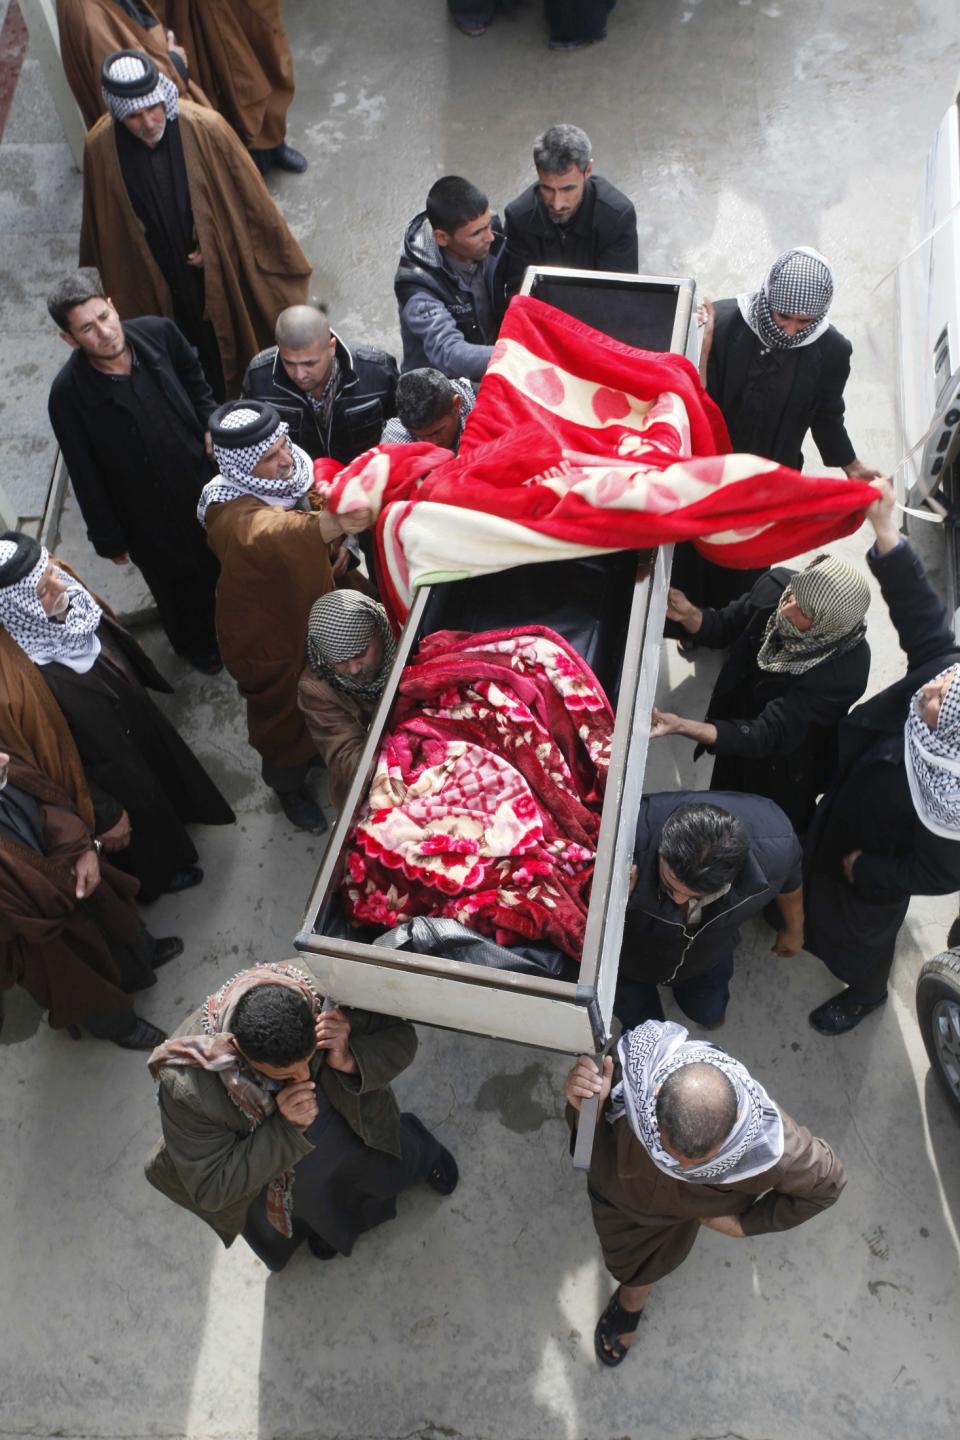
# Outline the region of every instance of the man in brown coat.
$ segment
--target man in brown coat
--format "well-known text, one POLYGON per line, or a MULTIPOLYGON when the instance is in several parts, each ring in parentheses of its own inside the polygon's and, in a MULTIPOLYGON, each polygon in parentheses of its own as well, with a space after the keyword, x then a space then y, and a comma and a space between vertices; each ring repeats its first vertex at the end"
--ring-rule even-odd
POLYGON ((146 1163, 147 1180, 173 1201, 204 1219, 229 1247, 240 1234, 271 1270, 281 1270, 304 1239, 318 1260, 350 1254, 359 1235, 395 1215, 395 1198, 410 1186, 424 1182, 441 1195, 450 1195, 459 1180, 455 1159, 413 1114, 401 1114, 389 1082, 412 1062, 417 1046, 416 1032, 408 1022, 359 1010, 342 1010, 324 1003, 316 976, 302 959, 295 963, 259 964, 229 979, 150 1058, 150 1071, 157 1081, 163 1140, 146 1163))
POLYGON ((197 512, 221 568, 216 597, 216 627, 222 659, 246 701, 249 742, 261 754, 263 780, 276 791, 286 815, 298 827, 321 833, 327 826, 309 773, 319 758, 297 702, 308 619, 314 601, 332 590, 345 555, 332 568, 329 547, 347 532, 355 533, 370 525, 368 510, 341 517, 312 507, 313 468, 307 453, 289 443, 288 428, 269 403, 247 400, 229 403, 212 413, 209 424, 219 475, 204 488, 197 512))
POLYGON ((144 52, 153 60, 159 71, 175 85, 178 95, 206 105, 211 103, 202 89, 189 78, 187 54, 173 32, 166 29, 148 0, 56 0, 61 56, 65 74, 88 129, 106 112, 101 90, 101 65, 106 55, 119 50, 132 49, 144 52))
POLYGON ((307 660, 298 686, 298 703, 311 737, 327 768, 330 798, 336 809, 341 809, 360 758, 372 715, 386 684, 397 648, 383 607, 371 598, 355 590, 335 589, 314 602, 310 612, 307 635, 307 660))
POLYGON ((175 87, 147 55, 129 50, 105 57, 101 79, 110 112, 86 135, 80 265, 98 268, 105 288, 123 320, 146 314, 172 318, 195 347, 215 396, 237 393, 248 359, 271 342, 276 314, 287 306, 305 301, 311 267, 275 206, 253 162, 228 124, 215 111, 178 99, 175 87))
POLYGON ((691 1251, 702 1225, 738 1239, 794 1228, 836 1202, 846 1183, 843 1168, 829 1146, 782 1112, 742 1064, 706 1041, 689 1041, 684 1026, 651 1020, 620 1037, 617 1065, 607 1056, 602 1075, 591 1058, 582 1056, 567 1077, 568 1119, 575 1130, 581 1100, 597 1095, 600 1109, 588 1180, 593 1218, 607 1268, 620 1283, 595 1329, 595 1351, 604 1366, 617 1366, 626 1356, 652 1285, 678 1267, 691 1251))
POLYGON ((179 955, 184 948, 178 937, 154 938, 145 929, 134 901, 138 882, 106 864, 88 823, 76 812, 70 795, 34 766, 0 752, 0 990, 19 983, 48 1014, 52 1029, 83 1026, 92 1034, 128 1049, 151 1049, 165 1038, 165 1033, 134 1013, 130 992, 154 985, 156 968, 179 955))
POLYGON ((305 157, 286 143, 286 118, 294 96, 293 64, 283 18, 283 0, 166 0, 166 20, 185 45, 191 68, 222 115, 229 121, 251 153, 262 174, 274 166, 300 174, 308 168, 305 157))

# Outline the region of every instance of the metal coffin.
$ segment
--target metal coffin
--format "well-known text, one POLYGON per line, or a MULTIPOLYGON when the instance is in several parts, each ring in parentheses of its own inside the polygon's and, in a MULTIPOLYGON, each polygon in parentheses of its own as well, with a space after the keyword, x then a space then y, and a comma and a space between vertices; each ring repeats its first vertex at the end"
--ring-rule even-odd
MULTIPOLYGON (((404 628, 390 679, 376 711, 351 789, 331 834, 296 942, 337 1002, 401 1016, 410 1020, 571 1053, 599 1051, 608 1040, 634 837, 646 758, 649 713, 654 699, 670 562, 670 550, 657 552, 627 552, 528 566, 419 590, 404 628), (594 669, 615 708, 616 720, 583 953, 564 979, 487 968, 450 958, 381 946, 375 933, 351 930, 338 901, 347 839, 366 794, 403 668, 421 637, 440 629, 482 630, 525 623, 547 625, 561 633, 594 669)), ((602 329, 649 349, 687 351, 693 342, 693 281, 554 270, 528 271, 522 290, 544 299, 602 329)))

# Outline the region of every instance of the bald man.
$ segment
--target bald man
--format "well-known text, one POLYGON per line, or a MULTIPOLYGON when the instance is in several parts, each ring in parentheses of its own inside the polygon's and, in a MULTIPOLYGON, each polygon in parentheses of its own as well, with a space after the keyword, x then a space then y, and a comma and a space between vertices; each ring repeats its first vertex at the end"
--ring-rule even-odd
POLYGON ((258 353, 248 365, 242 388, 242 397, 268 401, 290 428, 290 439, 313 459, 326 456, 346 464, 367 449, 378 445, 385 421, 395 415, 395 395, 398 372, 396 360, 389 353, 363 344, 352 348, 332 330, 325 314, 313 305, 294 305, 282 311, 275 322, 275 345, 258 353))
POLYGON ((595 1355, 607 1367, 619 1365, 628 1353, 653 1284, 675 1270, 688 1256, 703 1226, 733 1239, 747 1239, 801 1225, 837 1200, 846 1182, 843 1167, 828 1145, 791 1119, 740 1062, 705 1040, 689 1040, 687 1031, 676 1023, 651 1020, 621 1036, 616 1058, 606 1057, 602 1074, 590 1057, 581 1056, 567 1078, 568 1121, 575 1131, 583 1099, 596 1096, 601 1104, 588 1177, 592 1213, 607 1268, 619 1283, 595 1328, 595 1355))

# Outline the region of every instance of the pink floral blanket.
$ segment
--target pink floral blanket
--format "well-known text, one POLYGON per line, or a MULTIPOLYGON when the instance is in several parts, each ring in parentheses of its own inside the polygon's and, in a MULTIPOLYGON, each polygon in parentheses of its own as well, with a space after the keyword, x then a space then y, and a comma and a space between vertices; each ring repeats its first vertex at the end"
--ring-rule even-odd
POLYGON ((503 944, 544 938, 575 959, 581 954, 614 716, 604 692, 587 665, 562 637, 545 627, 482 632, 439 631, 424 639, 402 678, 391 726, 384 739, 367 801, 350 838, 342 894, 348 916, 354 923, 389 928, 418 915, 454 918, 503 944))

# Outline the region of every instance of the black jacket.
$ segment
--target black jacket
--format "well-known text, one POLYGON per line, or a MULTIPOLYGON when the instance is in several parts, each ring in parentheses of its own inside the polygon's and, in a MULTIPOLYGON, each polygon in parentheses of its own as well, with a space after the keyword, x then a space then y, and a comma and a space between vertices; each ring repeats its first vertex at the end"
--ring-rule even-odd
POLYGON ((697 642, 710 648, 730 648, 709 703, 706 719, 717 727, 717 742, 707 748, 716 756, 711 788, 763 794, 781 807, 799 834, 807 828, 818 797, 836 769, 838 725, 866 689, 871 655, 865 639, 845 653, 831 656, 801 674, 761 670, 756 661, 768 621, 795 571, 779 567, 764 574, 750 592, 721 609, 705 609, 697 642))
MULTIPOLYGON (((914 812, 902 793, 908 786, 903 759, 903 731, 911 700, 917 690, 940 672, 960 662, 960 652, 945 607, 928 580, 920 561, 905 541, 894 550, 878 557, 868 551, 868 563, 878 581, 909 666, 906 676, 853 709, 840 726, 838 768, 832 784, 819 805, 806 841, 806 863, 818 869, 817 850, 835 814, 856 832, 857 816, 866 798, 857 765, 882 741, 890 759, 887 784, 900 790, 900 805, 890 804, 891 813, 914 812)), ((960 842, 934 834, 914 815, 913 827, 891 826, 889 835, 878 833, 873 807, 871 822, 863 827, 856 846, 864 851, 853 868, 854 888, 863 899, 882 903, 917 894, 947 894, 960 888, 960 842)))
POLYGON ((403 344, 403 370, 432 366, 451 378, 482 379, 504 310, 503 269, 506 242, 499 230, 499 217, 493 216, 494 242, 482 268, 492 316, 492 327, 483 328, 477 315, 474 297, 466 283, 445 264, 426 212, 421 212, 407 226, 402 254, 394 280, 403 344))
MULTIPOLYGON (((802 445, 809 429, 825 465, 843 467, 855 459, 855 451, 844 426, 844 388, 849 375, 852 345, 831 325, 814 343, 786 352, 796 366, 792 385, 782 409, 772 445, 761 451, 750 445, 748 453, 762 453, 764 457, 796 469, 802 468, 802 445)), ((706 388, 732 426, 732 416, 745 387, 751 362, 762 344, 744 320, 735 299, 717 300, 713 341, 708 361, 706 388)))
POLYGON ((519 290, 527 266, 543 265, 629 273, 638 273, 639 266, 636 212, 631 200, 602 177, 594 175, 587 180, 581 205, 569 224, 560 228, 551 220, 540 196, 538 183, 534 183, 505 208, 505 226, 507 247, 506 290, 509 297, 519 290))
POLYGON ((242 396, 270 402, 290 427, 290 438, 314 459, 328 456, 346 464, 368 449, 378 444, 384 423, 395 414, 395 397, 398 369, 394 357, 385 351, 364 345, 351 350, 341 338, 335 335, 337 360, 340 368, 339 382, 326 433, 308 397, 294 384, 285 371, 276 346, 261 351, 249 363, 242 383, 242 396))
POLYGON ((678 983, 708 972, 734 949, 743 920, 759 912, 780 893, 794 891, 801 885, 801 847, 785 814, 772 801, 759 796, 730 793, 672 792, 647 795, 642 800, 637 826, 634 856, 638 879, 627 903, 625 931, 619 971, 620 978, 659 984, 678 983), (682 912, 662 890, 659 879, 659 850, 662 827, 670 815, 683 804, 707 801, 740 818, 751 836, 751 845, 745 864, 727 894, 705 907, 700 925, 688 930, 682 912))
MULTIPOLYGON (((59 372, 49 392, 48 411, 93 546, 99 555, 110 557, 137 550, 136 542, 156 523, 156 511, 151 513, 133 482, 139 457, 130 453, 126 427, 112 424, 113 405, 109 391, 81 351, 75 350, 59 372)), ((184 458, 164 487, 164 524, 197 529, 195 509, 200 490, 213 471, 205 463, 203 440, 209 415, 216 405, 194 350, 170 319, 148 316, 124 322, 124 334, 138 362, 151 372, 179 426, 178 442, 184 458)))

